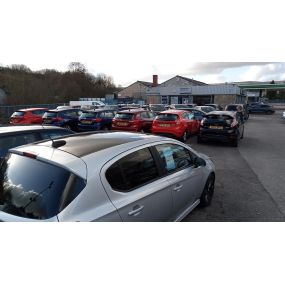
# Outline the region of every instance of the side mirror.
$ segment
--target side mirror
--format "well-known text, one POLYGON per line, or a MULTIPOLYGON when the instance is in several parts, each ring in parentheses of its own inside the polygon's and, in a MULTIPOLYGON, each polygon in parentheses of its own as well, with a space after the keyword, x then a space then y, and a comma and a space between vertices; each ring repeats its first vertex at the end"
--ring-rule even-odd
POLYGON ((201 166, 205 166, 206 164, 205 160, 200 157, 195 157, 194 160, 194 166, 197 168, 201 166))

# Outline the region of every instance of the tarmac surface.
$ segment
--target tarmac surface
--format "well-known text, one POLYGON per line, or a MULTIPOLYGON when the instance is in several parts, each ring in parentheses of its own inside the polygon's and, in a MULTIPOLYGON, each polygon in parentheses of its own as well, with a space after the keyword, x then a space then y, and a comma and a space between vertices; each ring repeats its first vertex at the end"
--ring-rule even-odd
POLYGON ((284 148, 285 136, 285 122, 281 117, 281 111, 278 110, 274 115, 252 114, 245 125, 245 132, 244 139, 239 142, 239 146, 235 148, 226 144, 218 143, 209 143, 197 144, 195 136, 190 138, 188 142, 194 149, 210 156, 214 162, 216 167, 216 185, 212 205, 206 208, 197 208, 186 217, 183 221, 205 222, 203 221, 228 222, 274 222, 285 221, 285 152, 284 148))

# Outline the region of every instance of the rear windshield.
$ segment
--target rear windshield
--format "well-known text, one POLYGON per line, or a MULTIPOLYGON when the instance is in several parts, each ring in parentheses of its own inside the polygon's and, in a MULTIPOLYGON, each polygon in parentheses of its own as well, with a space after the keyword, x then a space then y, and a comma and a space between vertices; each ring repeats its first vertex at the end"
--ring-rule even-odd
POLYGON ((132 119, 134 116, 134 114, 126 113, 117 113, 115 117, 116 119, 131 120, 132 120, 132 119))
POLYGON ((83 113, 80 115, 80 119, 95 118, 97 117, 97 113, 91 113, 85 112, 87 113, 83 113))
POLYGON ((233 117, 226 115, 207 115, 206 117, 206 121, 217 121, 226 122, 230 124, 233 120, 233 117))
POLYGON ((45 112, 43 116, 43 118, 53 118, 57 117, 57 114, 59 113, 55 112, 45 112))
POLYGON ((12 117, 15 117, 24 116, 25 112, 17 111, 16 113, 15 111, 12 115, 12 117))
POLYGON ((21 156, 14 154, 10 154, 2 163, 0 170, 0 210, 13 215, 26 218, 37 219, 47 219, 53 217, 63 210, 84 188, 85 184, 83 179, 68 171, 62 168, 30 158, 21 156))
POLYGON ((151 105, 150 108, 152 111, 164 111, 166 108, 162 105, 151 105))
POLYGON ((237 106, 235 105, 231 105, 227 106, 226 110, 229 111, 236 111, 237 110, 237 106))
POLYGON ((178 119, 178 115, 174 114, 159 114, 156 119, 158 120, 165 121, 174 121, 178 119))

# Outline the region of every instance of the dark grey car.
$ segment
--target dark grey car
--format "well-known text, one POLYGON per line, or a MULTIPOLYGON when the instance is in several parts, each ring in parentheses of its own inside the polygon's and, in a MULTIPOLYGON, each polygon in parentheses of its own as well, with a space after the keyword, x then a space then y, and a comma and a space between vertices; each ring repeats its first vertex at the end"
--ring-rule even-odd
POLYGON ((10 126, 0 127, 0 159, 2 159, 7 153, 10 148, 13 148, 18 146, 27 144, 47 139, 55 138, 71 134, 73 134, 73 131, 57 127, 48 126, 34 125, 31 126, 10 126))

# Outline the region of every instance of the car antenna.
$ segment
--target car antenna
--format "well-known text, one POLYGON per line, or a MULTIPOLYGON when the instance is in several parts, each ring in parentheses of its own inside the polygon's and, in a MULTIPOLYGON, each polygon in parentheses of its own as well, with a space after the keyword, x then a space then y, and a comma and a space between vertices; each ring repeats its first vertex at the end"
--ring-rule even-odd
MULTIPOLYGON (((57 148, 65 145, 66 143, 66 141, 64 140, 59 140, 55 141, 49 133, 47 131, 47 134, 49 138, 52 142, 52 146, 53 148, 57 148)), ((43 126, 43 121, 42 124, 41 123, 43 129, 45 129, 44 124, 43 126)))

